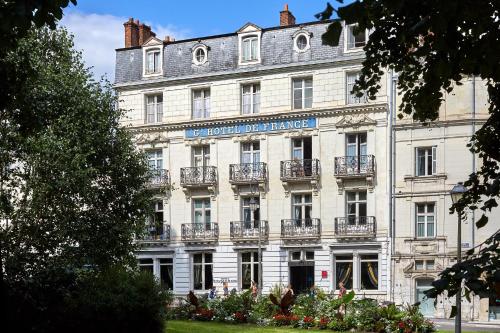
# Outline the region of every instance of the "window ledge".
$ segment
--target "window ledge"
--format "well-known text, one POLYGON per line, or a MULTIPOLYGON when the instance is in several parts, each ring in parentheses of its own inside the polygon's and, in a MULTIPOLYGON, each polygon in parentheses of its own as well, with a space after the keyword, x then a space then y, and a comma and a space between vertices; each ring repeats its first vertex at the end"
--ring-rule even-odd
POLYGON ((416 182, 416 183, 420 182, 424 183, 425 182, 430 182, 443 181, 447 179, 447 174, 445 173, 438 173, 440 174, 436 174, 427 176, 423 176, 405 175, 403 179, 407 182, 416 182))
POLYGON ((364 46, 360 47, 350 48, 346 48, 344 52, 345 53, 352 53, 363 52, 363 50, 364 46))
POLYGON ((261 63, 261 60, 259 59, 255 60, 247 61, 240 61, 239 64, 241 66, 245 66, 259 64, 261 63))
POLYGON ((144 73, 142 77, 145 78, 158 77, 162 75, 162 72, 161 71, 157 73, 152 73, 148 74, 144 73))

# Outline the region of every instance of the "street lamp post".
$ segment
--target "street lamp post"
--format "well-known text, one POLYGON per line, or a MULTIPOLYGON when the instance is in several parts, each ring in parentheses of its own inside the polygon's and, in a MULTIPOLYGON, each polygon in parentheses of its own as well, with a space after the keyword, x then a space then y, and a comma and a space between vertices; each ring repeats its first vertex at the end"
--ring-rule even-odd
MULTIPOLYGON (((261 238, 261 234, 262 228, 261 221, 259 218, 258 223, 258 289, 260 294, 262 291, 262 255, 261 238)), ((254 196, 253 195, 250 199, 249 206, 250 209, 253 213, 255 215, 256 210, 260 208, 260 204, 256 201, 254 196)))
MULTIPOLYGON (((455 319, 455 333, 461 333, 461 284, 460 289, 456 295, 456 311, 457 311, 455 319)), ((466 190, 462 182, 458 182, 453 188, 450 192, 451 197, 454 204, 456 204, 462 197, 466 190)), ((461 263, 461 251, 462 253, 461 244, 461 211, 457 211, 457 216, 458 220, 457 227, 457 263, 461 263)))

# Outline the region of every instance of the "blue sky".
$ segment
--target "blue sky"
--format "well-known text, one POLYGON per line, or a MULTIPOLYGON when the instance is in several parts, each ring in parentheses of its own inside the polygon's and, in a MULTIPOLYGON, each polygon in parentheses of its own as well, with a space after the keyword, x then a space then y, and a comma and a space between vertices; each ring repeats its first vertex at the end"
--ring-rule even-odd
MULTIPOLYGON (((142 0, 138 1, 126 0, 79 0, 78 5, 67 8, 61 24, 74 34, 76 48, 82 50, 85 63, 92 68, 96 78, 105 74, 110 81, 114 80, 115 49, 123 46, 124 41, 122 24, 131 16, 150 25, 160 39, 169 34, 177 39, 181 39, 233 32, 237 30, 247 22, 252 22, 262 27, 270 27, 279 25, 279 14, 286 2, 297 20, 297 23, 315 21, 314 14, 322 11, 326 6, 327 0, 255 0, 251 1, 233 0, 211 0, 207 1, 189 0, 142 0)), ((333 6, 337 4, 332 1, 333 6)))

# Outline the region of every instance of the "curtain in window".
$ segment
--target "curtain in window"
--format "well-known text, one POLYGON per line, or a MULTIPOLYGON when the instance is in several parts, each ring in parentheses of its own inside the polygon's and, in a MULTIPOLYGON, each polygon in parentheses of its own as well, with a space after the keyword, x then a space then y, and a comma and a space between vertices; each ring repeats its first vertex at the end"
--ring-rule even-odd
POLYGON ((172 289, 173 287, 173 266, 171 265, 161 265, 160 268, 160 276, 162 285, 167 289, 172 289))
POLYGON ((212 265, 210 264, 206 265, 205 266, 205 288, 206 290, 210 289, 213 285, 212 269, 212 265))
POLYGON ((242 91, 242 106, 243 108, 242 113, 245 114, 250 114, 252 105, 251 104, 251 90, 252 86, 250 85, 246 85, 248 86, 243 86, 242 91))
POLYGON ((254 85, 253 87, 255 91, 254 90, 253 101, 253 113, 259 113, 260 109, 260 85, 254 85))
POLYGON ((336 264, 337 278, 337 284, 341 282, 343 283, 345 288, 347 289, 351 289, 352 287, 352 263, 340 262, 336 264))
POLYGON ((257 58, 257 39, 255 38, 253 39, 251 39, 251 60, 256 60, 257 58))
POLYGON ((206 118, 210 117, 210 91, 208 90, 204 90, 204 117, 206 118))
POLYGON ((361 289, 367 289, 369 290, 378 289, 378 263, 376 262, 362 262, 361 265, 361 289))
POLYGON ((202 266, 200 265, 194 265, 193 270, 194 275, 193 273, 194 286, 193 286, 195 290, 201 290, 203 286, 202 283, 202 266))
POLYGON ((251 264, 245 263, 243 263, 242 266, 242 289, 249 289, 251 284, 251 264))
POLYGON ((202 118, 202 110, 203 106, 202 101, 202 92, 200 91, 194 91, 193 94, 193 118, 202 118))

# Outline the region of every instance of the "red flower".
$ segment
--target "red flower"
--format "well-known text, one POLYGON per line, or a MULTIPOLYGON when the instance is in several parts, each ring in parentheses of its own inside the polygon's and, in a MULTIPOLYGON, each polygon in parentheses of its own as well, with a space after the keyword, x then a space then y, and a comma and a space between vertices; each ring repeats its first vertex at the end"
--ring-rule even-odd
POLYGON ((398 323, 398 327, 401 329, 403 329, 405 327, 405 323, 401 321, 398 323))
POLYGON ((314 322, 314 318, 313 318, 309 316, 304 316, 303 320, 305 324, 306 323, 310 323, 314 322))

